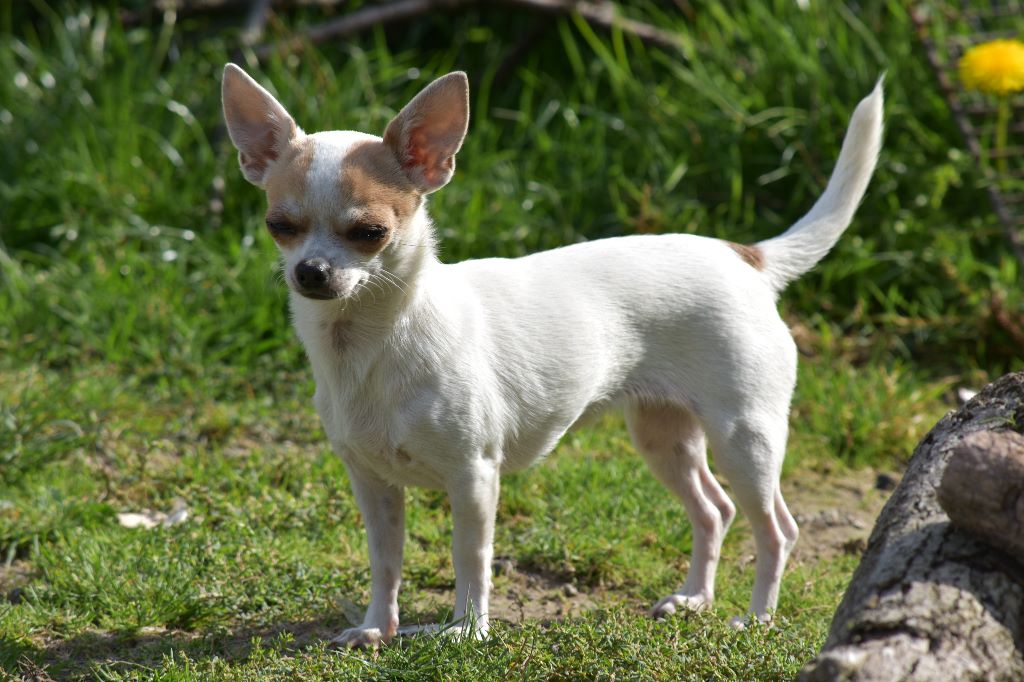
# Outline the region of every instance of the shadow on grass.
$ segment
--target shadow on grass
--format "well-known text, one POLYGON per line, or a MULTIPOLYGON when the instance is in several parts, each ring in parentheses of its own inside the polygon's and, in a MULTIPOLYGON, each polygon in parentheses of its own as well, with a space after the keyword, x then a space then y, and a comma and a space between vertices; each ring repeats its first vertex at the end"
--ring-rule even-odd
POLYGON ((16 670, 21 660, 32 660, 39 657, 40 651, 31 644, 25 641, 4 634, 0 636, 0 672, 16 670))
POLYGON ((260 642, 265 647, 297 653, 334 637, 349 624, 341 613, 326 613, 312 620, 289 620, 263 626, 197 631, 172 630, 163 628, 146 628, 130 632, 112 632, 88 631, 67 639, 53 640, 38 648, 12 640, 0 639, 0 652, 13 655, 23 668, 30 663, 43 669, 50 679, 59 680, 90 676, 99 668, 121 671, 155 669, 165 657, 180 652, 197 661, 215 657, 228 661, 241 661, 248 658, 255 644, 260 642))
MULTIPOLYGON (((149 670, 160 667, 162 659, 180 652, 197 661, 218 658, 226 662, 245 661, 256 645, 295 655, 330 640, 351 625, 356 611, 362 612, 358 606, 346 601, 335 611, 326 611, 308 619, 285 620, 268 625, 245 627, 222 626, 193 631, 151 627, 133 631, 87 631, 66 639, 52 639, 40 647, 9 637, 0 637, 0 660, 8 670, 18 671, 26 679, 45 681, 84 678, 91 679, 100 667, 106 671, 149 670)), ((428 608, 410 610, 410 622, 437 622, 449 614, 444 610, 428 608)))

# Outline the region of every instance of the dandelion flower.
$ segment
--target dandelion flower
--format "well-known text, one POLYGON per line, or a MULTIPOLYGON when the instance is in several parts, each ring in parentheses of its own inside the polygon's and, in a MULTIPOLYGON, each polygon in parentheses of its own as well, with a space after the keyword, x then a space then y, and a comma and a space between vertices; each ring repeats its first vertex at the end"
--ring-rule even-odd
POLYGON ((1024 89, 1024 42, 1017 40, 997 40, 971 47, 960 60, 959 68, 962 81, 967 88, 1002 96, 1024 89))

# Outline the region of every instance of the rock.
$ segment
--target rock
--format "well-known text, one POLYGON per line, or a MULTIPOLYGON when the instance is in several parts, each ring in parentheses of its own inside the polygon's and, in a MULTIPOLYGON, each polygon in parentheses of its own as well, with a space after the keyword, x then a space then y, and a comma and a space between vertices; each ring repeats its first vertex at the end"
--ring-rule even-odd
MULTIPOLYGON (((1024 680, 1024 567, 1006 550, 1013 551, 1008 541, 995 550, 976 530, 951 521, 939 501, 940 484, 953 460, 985 443, 1017 441, 1024 426, 1024 371, 1005 376, 987 387, 962 408, 944 417, 917 446, 903 478, 882 511, 868 541, 867 548, 835 615, 824 648, 800 673, 799 680, 993 680, 1024 680)), ((971 500, 969 506, 977 517, 979 505, 1006 510, 1018 508, 1004 499, 973 499, 985 486, 1001 484, 1000 490, 1020 490, 1020 476, 981 485, 976 478, 978 467, 966 456, 955 486, 971 500)))
POLYGON ((879 473, 876 479, 875 488, 882 491, 891 491, 895 489, 898 482, 894 477, 885 473, 879 473))
POLYGON ((956 449, 943 475, 938 492, 938 501, 953 523, 973 535, 987 542, 995 549, 1013 554, 1020 560, 1024 560, 1024 435, 1011 431, 992 432, 984 431, 967 436, 956 449))

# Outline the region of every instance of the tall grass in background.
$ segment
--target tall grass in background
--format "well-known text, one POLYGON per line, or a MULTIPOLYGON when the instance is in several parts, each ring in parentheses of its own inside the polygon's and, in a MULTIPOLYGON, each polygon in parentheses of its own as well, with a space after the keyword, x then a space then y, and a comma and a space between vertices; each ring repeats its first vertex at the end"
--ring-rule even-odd
MULTIPOLYGON (((643 232, 692 232, 748 242, 777 234, 807 210, 824 187, 853 106, 887 72, 887 134, 880 168, 852 229, 822 266, 783 295, 783 310, 829 338, 850 338, 843 348, 859 358, 883 350, 942 372, 1000 372, 1014 364, 1017 350, 987 315, 990 291, 1003 291, 1012 310, 1022 307, 1016 267, 1007 250, 917 46, 903 2, 815 3, 805 12, 789 0, 736 7, 716 1, 691 3, 688 14, 651 2, 629 3, 624 12, 679 33, 685 47, 676 52, 649 48, 622 33, 600 34, 580 20, 540 17, 497 7, 441 15, 259 62, 242 51, 242 63, 278 96, 307 131, 336 128, 381 132, 391 116, 428 80, 456 67, 471 73, 473 121, 454 182, 430 199, 445 261, 492 255, 515 256, 585 239, 643 232)), ((207 375, 222 367, 246 367, 255 387, 303 361, 288 327, 282 285, 275 277, 275 252, 262 226, 262 195, 243 181, 220 121, 219 71, 239 44, 236 29, 221 16, 175 20, 171 14, 139 27, 125 27, 110 5, 34 2, 0 7, 0 223, 0 364, 64 368, 95 360, 152 383, 207 375)), ((270 40, 324 16, 304 9, 270 25, 270 40)))

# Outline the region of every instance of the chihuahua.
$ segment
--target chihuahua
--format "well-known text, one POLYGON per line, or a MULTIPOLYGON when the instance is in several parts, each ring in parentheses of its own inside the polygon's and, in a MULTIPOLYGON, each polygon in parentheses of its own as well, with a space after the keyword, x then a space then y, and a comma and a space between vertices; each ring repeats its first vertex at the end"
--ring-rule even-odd
POLYGON ((776 309, 779 292, 823 258, 848 226, 872 176, 882 140, 882 81, 855 109, 832 178, 811 211, 781 235, 749 246, 688 234, 630 236, 590 241, 514 259, 491 258, 442 265, 425 197, 450 182, 469 121, 468 80, 458 71, 431 82, 390 121, 381 137, 347 130, 304 134, 280 102, 235 64, 226 65, 221 83, 224 115, 245 179, 267 192, 266 225, 280 252, 295 328, 308 354, 316 384, 314 403, 333 449, 345 462, 368 535, 372 593, 364 621, 332 640, 339 646, 376 646, 396 636, 404 536, 404 486, 424 486, 448 492, 453 518, 453 559, 456 582, 452 632, 482 637, 488 629, 492 550, 500 474, 523 469, 549 453, 568 430, 607 408, 622 408, 634 444, 657 478, 680 499, 693 525, 690 568, 680 589, 653 604, 652 617, 710 606, 723 537, 735 515, 735 506, 707 465, 707 445, 753 529, 757 556, 750 614, 767 621, 776 606, 784 566, 799 534, 779 486, 797 361, 796 345, 776 309))

